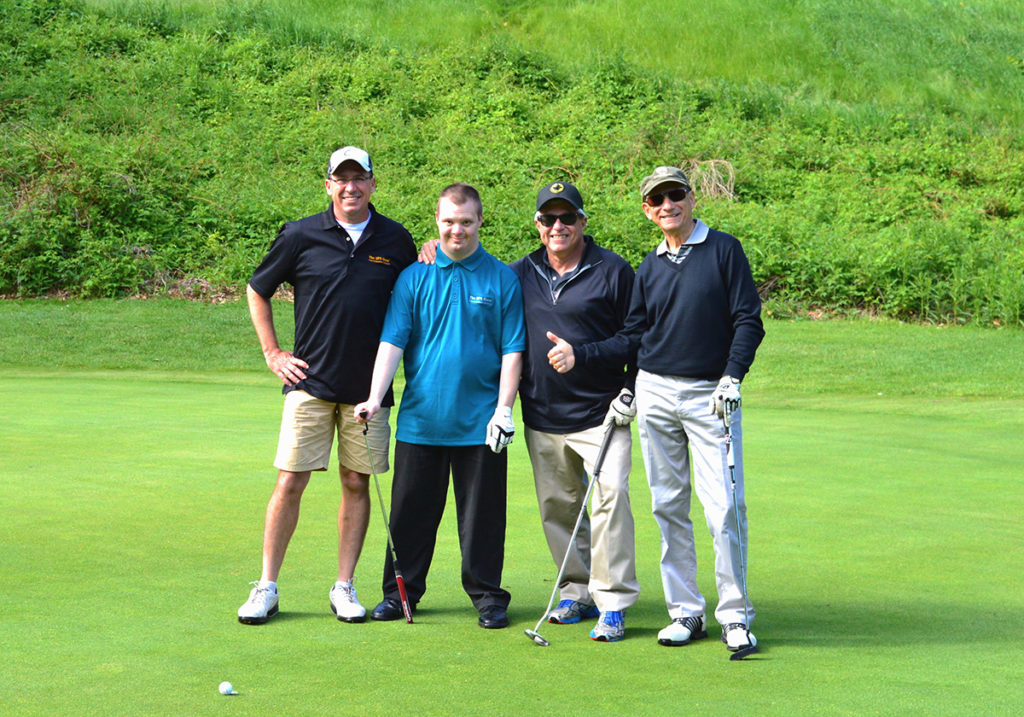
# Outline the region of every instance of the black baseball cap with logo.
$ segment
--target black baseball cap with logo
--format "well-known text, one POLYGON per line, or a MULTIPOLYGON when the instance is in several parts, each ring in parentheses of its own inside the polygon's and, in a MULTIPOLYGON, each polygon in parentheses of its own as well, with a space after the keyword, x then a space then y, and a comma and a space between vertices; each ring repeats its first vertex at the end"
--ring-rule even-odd
POLYGON ((578 211, 583 212, 583 200, 577 188, 571 183, 560 181, 556 181, 545 186, 539 191, 537 199, 536 208, 538 211, 547 203, 553 200, 562 200, 567 202, 571 205, 578 211))

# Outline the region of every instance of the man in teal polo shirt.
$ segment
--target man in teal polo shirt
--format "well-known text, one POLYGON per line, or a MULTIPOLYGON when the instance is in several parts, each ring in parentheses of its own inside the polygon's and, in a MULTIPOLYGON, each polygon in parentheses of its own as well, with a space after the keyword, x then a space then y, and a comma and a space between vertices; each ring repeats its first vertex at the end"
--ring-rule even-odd
MULTIPOLYGON (((404 359, 406 384, 398 413, 390 525, 396 553, 400 556, 409 600, 414 608, 423 595, 451 475, 459 524, 463 586, 479 613, 478 625, 487 629, 508 627, 507 610, 510 594, 500 587, 504 553, 507 457, 504 451, 514 433, 511 412, 518 387, 526 341, 521 288, 515 273, 480 247, 478 232, 482 222, 482 203, 474 187, 454 183, 441 192, 436 211, 441 250, 434 265, 416 264, 401 272, 392 294, 375 363, 369 399, 353 409, 359 420, 369 420, 379 409, 400 360, 404 359)), ((403 616, 390 556, 387 552, 383 583, 383 599, 370 616, 377 620, 392 620, 403 616)))

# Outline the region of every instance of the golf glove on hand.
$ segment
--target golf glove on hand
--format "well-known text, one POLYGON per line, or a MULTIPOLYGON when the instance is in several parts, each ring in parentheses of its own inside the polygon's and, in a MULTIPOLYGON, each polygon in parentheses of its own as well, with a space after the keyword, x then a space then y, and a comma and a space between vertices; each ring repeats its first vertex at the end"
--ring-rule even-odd
POLYGON ((723 376, 708 403, 709 412, 715 414, 720 418, 726 418, 739 409, 741 403, 740 388, 740 382, 728 376, 723 376))
POLYGON ((512 442, 514 434, 514 427, 511 407, 499 406, 488 423, 486 441, 489 448, 495 453, 499 453, 503 450, 512 442))
POLYGON ((636 415, 636 409, 634 401, 634 394, 627 388, 623 388, 618 395, 610 404, 604 423, 605 427, 613 423, 618 426, 628 426, 636 415))

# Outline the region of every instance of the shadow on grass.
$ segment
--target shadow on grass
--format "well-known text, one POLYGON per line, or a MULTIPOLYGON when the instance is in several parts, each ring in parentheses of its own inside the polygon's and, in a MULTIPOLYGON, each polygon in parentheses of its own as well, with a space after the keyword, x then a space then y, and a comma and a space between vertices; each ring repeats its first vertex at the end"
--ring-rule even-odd
MULTIPOLYGON (((942 604, 922 600, 916 604, 886 602, 881 595, 876 603, 829 603, 810 601, 795 603, 774 603, 766 599, 759 602, 758 634, 777 646, 821 647, 825 649, 848 647, 896 647, 956 643, 992 643, 1004 640, 1008 630, 1018 632, 1013 626, 1008 624, 1006 614, 987 617, 980 613, 974 614, 970 620, 950 620, 951 616, 964 615, 964 605, 954 603, 942 604)), ((1024 628, 1024 617, 1012 621, 1024 628)))
POLYGON ((276 616, 269 622, 299 621, 297 620, 323 620, 325 616, 336 620, 330 613, 318 612, 314 612, 288 611, 280 610, 276 616))

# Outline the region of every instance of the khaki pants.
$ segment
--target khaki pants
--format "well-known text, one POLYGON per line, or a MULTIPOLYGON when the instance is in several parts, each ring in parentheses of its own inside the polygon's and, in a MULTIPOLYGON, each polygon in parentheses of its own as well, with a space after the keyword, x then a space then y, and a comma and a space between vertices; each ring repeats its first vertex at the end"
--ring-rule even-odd
MULTIPOLYGON (((596 604, 601 611, 622 611, 636 603, 640 590, 636 576, 634 522, 630 506, 628 481, 631 464, 631 431, 624 427, 615 429, 592 495, 592 511, 589 517, 585 516, 559 586, 561 598, 596 604)), ((604 425, 564 435, 539 432, 526 427, 524 433, 533 471, 544 532, 556 567, 561 565, 588 486, 588 474, 592 475, 605 430, 604 425)))

